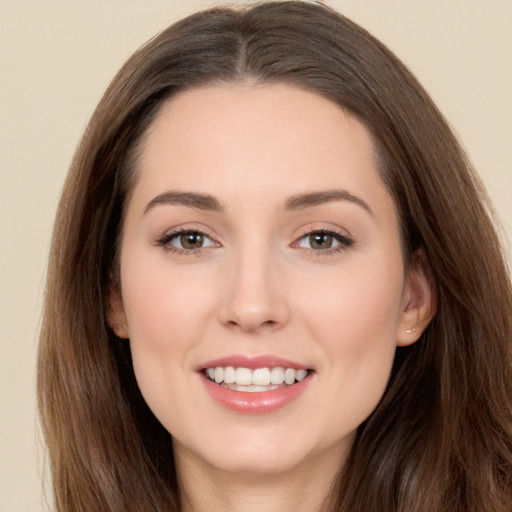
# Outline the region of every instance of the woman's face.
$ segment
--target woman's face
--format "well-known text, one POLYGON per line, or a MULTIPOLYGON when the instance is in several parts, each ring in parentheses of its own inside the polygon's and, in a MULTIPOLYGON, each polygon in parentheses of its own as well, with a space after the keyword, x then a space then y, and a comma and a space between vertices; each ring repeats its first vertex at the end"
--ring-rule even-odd
POLYGON ((138 169, 139 174, 126 211, 120 258, 120 297, 112 297, 111 324, 120 336, 129 337, 136 377, 145 400, 164 427, 173 435, 176 461, 192 461, 210 470, 265 473, 339 466, 353 442, 356 429, 376 407, 388 381, 396 345, 414 342, 420 332, 404 333, 416 324, 414 293, 419 279, 404 271, 395 205, 377 173, 373 143, 363 124, 334 104, 315 94, 285 85, 239 85, 197 88, 180 94, 166 103, 147 134, 138 169))

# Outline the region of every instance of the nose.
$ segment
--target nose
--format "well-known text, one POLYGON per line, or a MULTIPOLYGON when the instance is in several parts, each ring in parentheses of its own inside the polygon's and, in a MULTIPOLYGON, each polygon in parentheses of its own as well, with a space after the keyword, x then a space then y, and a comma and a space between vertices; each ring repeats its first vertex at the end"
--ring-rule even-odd
POLYGON ((221 323, 231 328, 236 328, 246 333, 254 333, 264 330, 276 330, 288 323, 290 312, 288 299, 284 285, 283 273, 269 253, 264 251, 254 252, 247 251, 237 256, 234 261, 230 263, 227 279, 223 280, 224 287, 223 300, 219 313, 221 323))

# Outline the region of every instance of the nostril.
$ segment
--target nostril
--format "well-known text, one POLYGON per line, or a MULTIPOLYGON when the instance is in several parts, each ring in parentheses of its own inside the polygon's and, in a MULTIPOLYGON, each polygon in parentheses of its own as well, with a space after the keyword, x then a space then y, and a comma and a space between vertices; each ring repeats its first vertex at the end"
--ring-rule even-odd
POLYGON ((260 330, 273 329, 279 327, 279 322, 272 320, 268 320, 261 322, 256 321, 252 322, 246 320, 242 321, 230 320, 225 324, 229 327, 233 329, 237 329, 238 328, 247 332, 254 332, 260 330))
POLYGON ((245 332, 254 332, 260 330, 272 330, 284 325, 289 321, 289 309, 286 298, 282 296, 275 290, 273 290, 271 285, 262 287, 261 283, 259 286, 255 285, 235 288, 235 290, 227 290, 227 295, 223 304, 221 304, 218 310, 218 317, 221 323, 231 329, 238 329, 245 332))

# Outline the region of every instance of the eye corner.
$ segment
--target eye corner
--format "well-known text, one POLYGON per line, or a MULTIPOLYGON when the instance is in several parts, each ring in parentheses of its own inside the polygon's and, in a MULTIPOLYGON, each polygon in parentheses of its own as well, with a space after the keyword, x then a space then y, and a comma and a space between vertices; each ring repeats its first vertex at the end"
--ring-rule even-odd
POLYGON ((348 249, 355 245, 355 239, 345 230, 337 229, 332 227, 322 226, 313 226, 301 231, 295 239, 289 246, 295 249, 301 249, 305 251, 310 255, 317 256, 327 256, 336 254, 348 249))
POLYGON ((167 252, 179 256, 199 256, 203 250, 211 248, 219 248, 223 245, 217 240, 206 230, 195 227, 180 227, 167 232, 155 238, 152 243, 155 246, 163 249, 167 252))

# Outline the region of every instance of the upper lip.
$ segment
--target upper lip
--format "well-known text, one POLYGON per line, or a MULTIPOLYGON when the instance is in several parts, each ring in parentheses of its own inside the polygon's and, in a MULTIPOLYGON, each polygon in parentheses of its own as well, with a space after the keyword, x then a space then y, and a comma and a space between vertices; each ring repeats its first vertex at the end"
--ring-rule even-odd
POLYGON ((241 354, 236 354, 222 357, 217 359, 211 360, 201 365, 198 369, 200 371, 207 368, 222 367, 226 367, 230 366, 235 367, 242 367, 251 369, 279 367, 297 369, 311 369, 307 365, 301 364, 297 362, 274 355, 269 355, 249 356, 241 354))

